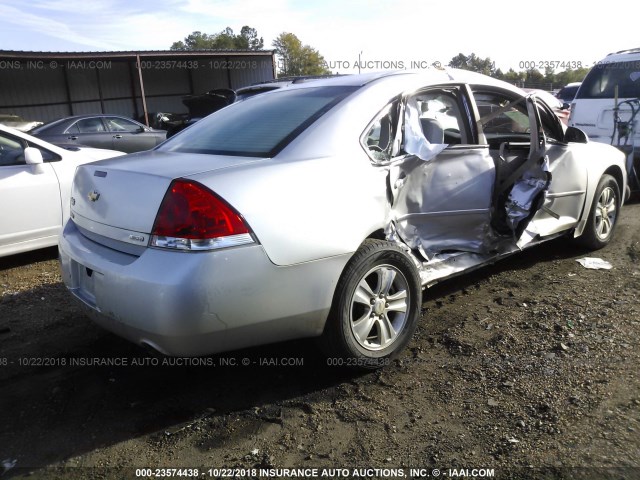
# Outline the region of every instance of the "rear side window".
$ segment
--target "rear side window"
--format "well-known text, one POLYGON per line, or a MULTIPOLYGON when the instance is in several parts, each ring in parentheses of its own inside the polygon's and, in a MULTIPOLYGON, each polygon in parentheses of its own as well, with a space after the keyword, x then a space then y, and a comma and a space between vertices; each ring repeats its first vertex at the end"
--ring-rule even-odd
POLYGON ((78 129, 80 133, 91 133, 106 132, 101 118, 89 118, 87 119, 79 120, 76 124, 78 129))
POLYGON ((164 143, 158 150, 194 153, 214 154, 238 156, 273 157, 305 129, 358 87, 320 87, 281 91, 255 96, 250 101, 236 103, 215 113, 196 123, 188 129, 164 143))
POLYGON ((140 125, 133 122, 121 118, 113 117, 105 118, 108 127, 110 131, 115 132, 136 132, 140 130, 140 125))
POLYGON ((615 87, 618 86, 618 98, 640 97, 640 60, 637 61, 632 61, 608 63, 602 63, 593 67, 586 77, 581 86, 576 97, 578 99, 614 98, 615 94, 615 87))

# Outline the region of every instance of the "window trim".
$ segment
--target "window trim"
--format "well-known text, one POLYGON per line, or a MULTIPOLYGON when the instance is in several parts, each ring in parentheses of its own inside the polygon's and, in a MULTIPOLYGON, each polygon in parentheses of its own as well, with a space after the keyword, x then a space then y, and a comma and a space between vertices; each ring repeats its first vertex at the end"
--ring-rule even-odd
MULTIPOLYGON (((82 135, 90 134, 111 133, 104 121, 103 116, 93 116, 91 117, 87 117, 79 119, 70 125, 65 129, 64 134, 70 133, 67 131, 74 126, 78 126, 78 133, 77 134, 82 135), (82 132, 78 124, 83 121, 90 120, 93 119, 99 119, 103 126, 104 131, 100 132, 101 131, 93 132, 82 132)), ((75 132, 71 134, 76 135, 75 132)))
MULTIPOLYGON (((487 145, 491 145, 482 125, 478 122, 483 118, 479 113, 478 103, 475 96, 479 94, 492 95, 499 95, 501 96, 510 103, 515 102, 521 103, 524 107, 524 112, 522 112, 528 119, 528 115, 526 105, 526 95, 520 95, 514 92, 497 87, 482 85, 472 85, 471 89, 473 96, 473 101, 475 108, 478 112, 478 117, 476 120, 476 124, 480 138, 481 138, 485 141, 487 145)), ((531 135, 532 134, 523 132, 511 132, 513 133, 505 134, 506 136, 519 134, 528 136, 530 143, 531 135)))
POLYGON ((123 117, 115 116, 111 115, 109 116, 105 116, 101 117, 107 129, 107 133, 116 133, 120 134, 125 133, 134 133, 140 131, 140 127, 145 127, 141 124, 140 124, 134 120, 123 117), (109 123, 109 119, 123 120, 123 121, 131 123, 137 127, 137 129, 132 131, 128 130, 112 130, 109 123))
MULTIPOLYGON (((468 97, 468 93, 467 84, 456 83, 450 84, 442 84, 422 87, 403 97, 403 110, 409 98, 422 93, 426 93, 432 91, 443 91, 451 95, 454 99, 460 113, 459 120, 462 124, 461 126, 464 130, 465 135, 468 141, 466 143, 452 144, 447 144, 446 150, 458 146, 474 146, 478 140, 477 132, 471 127, 469 114, 474 114, 474 109, 475 105, 468 97)), ((404 122, 403 124, 403 138, 404 136, 404 122)), ((402 143, 404 145, 404 137, 402 143)))
MULTIPOLYGON (((401 116, 397 111, 397 117, 395 120, 395 125, 392 125, 392 134, 390 158, 383 161, 373 158, 367 142, 368 133, 379 119, 388 114, 394 109, 398 110, 402 100, 400 95, 394 97, 385 103, 384 107, 380 109, 369 123, 365 127, 360 136, 360 144, 373 165, 385 165, 390 163, 395 158, 399 156, 393 154, 393 144, 397 141, 399 124, 401 116), (383 113, 388 109, 389 113, 383 113)), ((404 111, 404 107, 400 110, 404 111)))

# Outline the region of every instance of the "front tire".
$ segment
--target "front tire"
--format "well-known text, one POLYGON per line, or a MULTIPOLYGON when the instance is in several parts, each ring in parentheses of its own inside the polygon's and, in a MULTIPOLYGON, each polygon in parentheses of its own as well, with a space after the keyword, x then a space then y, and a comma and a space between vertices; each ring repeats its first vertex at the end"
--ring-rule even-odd
POLYGON ((368 238, 356 252, 346 267, 337 286, 331 311, 321 342, 324 349, 335 364, 367 369, 374 369, 385 365, 406 346, 415 330, 420 313, 422 288, 418 272, 413 262, 403 250, 389 242, 368 238))
POLYGON ((611 240, 617 222, 621 201, 620 187, 614 177, 606 174, 601 177, 598 184, 591 207, 585 228, 581 236, 575 239, 582 245, 592 250, 600 249, 606 246, 611 240))

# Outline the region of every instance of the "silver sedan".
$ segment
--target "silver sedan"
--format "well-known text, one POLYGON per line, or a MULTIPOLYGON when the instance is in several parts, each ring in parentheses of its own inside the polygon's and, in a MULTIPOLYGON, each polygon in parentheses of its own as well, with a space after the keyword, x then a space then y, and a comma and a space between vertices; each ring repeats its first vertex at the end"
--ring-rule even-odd
POLYGON ((130 119, 115 115, 90 114, 67 117, 39 126, 30 131, 32 135, 52 143, 95 147, 96 148, 111 149, 123 152, 130 153, 152 149, 165 140, 168 133, 164 130, 158 130, 148 127, 130 119))
POLYGON ((295 338, 319 337, 328 354, 348 360, 349 364, 372 368, 385 364, 409 342, 419 317, 423 289, 439 281, 562 235, 596 250, 609 243, 627 191, 623 154, 609 146, 591 143, 580 129, 565 128, 544 103, 512 86, 478 74, 454 70, 435 70, 423 73, 383 73, 319 80, 259 95, 220 110, 151 151, 78 167, 72 192, 71 215, 59 244, 64 282, 92 318, 102 326, 130 340, 170 355, 200 355, 295 338))

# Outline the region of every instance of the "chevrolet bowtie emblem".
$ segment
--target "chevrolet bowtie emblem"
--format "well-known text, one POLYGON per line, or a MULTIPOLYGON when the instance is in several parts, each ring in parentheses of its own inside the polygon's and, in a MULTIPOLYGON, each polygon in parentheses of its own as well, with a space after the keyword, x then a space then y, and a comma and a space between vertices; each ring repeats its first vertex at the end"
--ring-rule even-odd
POLYGON ((96 202, 100 197, 100 193, 99 193, 95 190, 88 194, 88 199, 92 202, 96 202))

